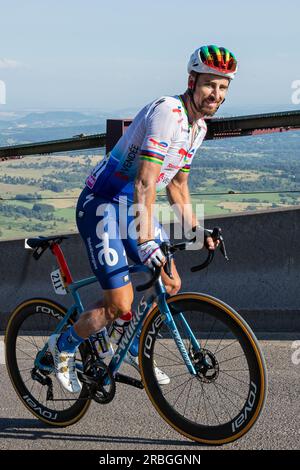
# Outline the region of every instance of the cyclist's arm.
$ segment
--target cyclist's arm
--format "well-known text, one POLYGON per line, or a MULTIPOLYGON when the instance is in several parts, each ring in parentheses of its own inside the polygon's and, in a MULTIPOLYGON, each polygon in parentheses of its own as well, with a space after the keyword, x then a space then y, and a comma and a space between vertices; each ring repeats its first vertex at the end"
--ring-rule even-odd
POLYGON ((182 171, 179 171, 172 180, 167 187, 167 192, 169 203, 172 205, 176 204, 175 212, 180 221, 185 223, 185 225, 188 230, 195 226, 199 223, 195 214, 192 209, 192 206, 190 197, 190 193, 188 185, 188 178, 189 174, 182 171))
POLYGON ((135 182, 135 193, 134 202, 140 204, 142 208, 136 219, 136 224, 138 235, 138 243, 142 243, 148 240, 154 239, 153 212, 156 196, 156 183, 161 171, 161 166, 170 145, 179 128, 178 118, 172 110, 174 106, 168 103, 166 99, 163 98, 154 103, 145 120, 146 128, 144 140, 141 147, 140 154, 140 161, 138 173, 135 182))
MULTIPOLYGON (((198 221, 196 216, 192 209, 192 206, 190 197, 190 193, 188 185, 188 177, 189 173, 179 171, 172 180, 167 187, 167 193, 169 201, 171 205, 176 204, 174 207, 174 211, 181 222, 185 224, 185 228, 188 230, 199 225, 199 221, 198 221)), ((205 241, 205 246, 210 249, 213 250, 219 245, 219 241, 214 241, 211 237, 207 237, 205 241)))
POLYGON ((154 239, 153 212, 156 196, 156 182, 159 175, 161 167, 156 163, 144 160, 141 159, 138 173, 135 182, 135 191, 134 200, 135 204, 140 204, 138 218, 136 219, 138 236, 138 243, 142 243, 148 240, 154 239))

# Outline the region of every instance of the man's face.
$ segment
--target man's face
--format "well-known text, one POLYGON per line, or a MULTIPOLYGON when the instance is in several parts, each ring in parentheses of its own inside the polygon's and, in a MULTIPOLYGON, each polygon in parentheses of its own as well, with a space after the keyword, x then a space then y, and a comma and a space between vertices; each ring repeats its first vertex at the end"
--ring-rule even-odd
POLYGON ((198 109, 203 115, 210 116, 214 115, 225 98, 228 90, 230 80, 216 75, 210 74, 199 74, 196 86, 194 93, 194 100, 196 105, 198 109))

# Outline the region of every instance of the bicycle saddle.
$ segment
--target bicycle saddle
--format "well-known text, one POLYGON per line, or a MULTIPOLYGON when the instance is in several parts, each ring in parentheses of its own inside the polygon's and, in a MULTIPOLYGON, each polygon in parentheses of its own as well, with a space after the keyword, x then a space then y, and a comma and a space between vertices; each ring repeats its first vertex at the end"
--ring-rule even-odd
POLYGON ((67 239, 69 237, 65 236, 51 236, 49 237, 44 237, 30 238, 26 240, 27 244, 32 248, 34 249, 40 247, 44 247, 50 244, 47 242, 53 241, 57 243, 61 243, 63 239, 67 239))

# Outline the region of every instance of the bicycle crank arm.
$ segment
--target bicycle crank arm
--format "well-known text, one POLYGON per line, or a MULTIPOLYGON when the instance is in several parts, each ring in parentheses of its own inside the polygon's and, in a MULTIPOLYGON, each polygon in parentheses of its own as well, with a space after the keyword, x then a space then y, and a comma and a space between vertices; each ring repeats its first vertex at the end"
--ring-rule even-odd
POLYGON ((117 373, 115 377, 115 381, 121 383, 127 384, 140 389, 144 389, 144 387, 143 383, 139 380, 133 378, 129 376, 124 375, 119 373, 117 373))

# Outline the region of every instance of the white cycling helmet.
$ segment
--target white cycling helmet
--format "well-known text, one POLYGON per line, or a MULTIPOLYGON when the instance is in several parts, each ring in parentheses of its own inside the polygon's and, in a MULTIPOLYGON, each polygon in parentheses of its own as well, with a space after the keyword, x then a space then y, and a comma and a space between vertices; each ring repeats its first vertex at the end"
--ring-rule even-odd
POLYGON ((208 73, 228 78, 233 79, 237 70, 237 61, 234 55, 230 51, 225 48, 212 45, 207 46, 203 46, 199 48, 192 54, 188 64, 188 72, 189 74, 193 71, 197 73, 208 73))

